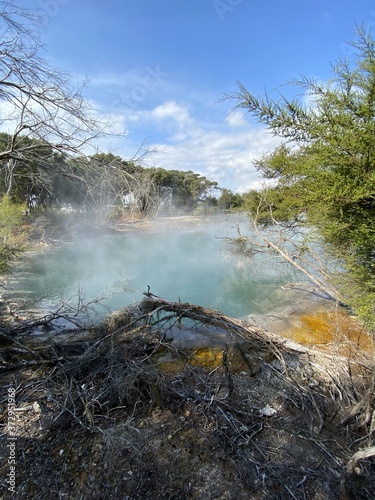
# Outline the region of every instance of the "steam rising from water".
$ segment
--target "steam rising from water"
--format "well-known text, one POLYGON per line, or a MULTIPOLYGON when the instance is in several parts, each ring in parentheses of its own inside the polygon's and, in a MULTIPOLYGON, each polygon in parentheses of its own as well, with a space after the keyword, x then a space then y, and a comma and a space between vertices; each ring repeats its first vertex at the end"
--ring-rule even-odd
POLYGON ((281 284, 292 280, 291 276, 280 276, 280 270, 262 267, 260 271, 253 274, 259 263, 249 262, 238 267, 228 256, 223 236, 236 236, 236 221, 231 217, 197 223, 192 222, 176 225, 157 226, 155 231, 128 232, 119 234, 101 234, 79 238, 73 243, 37 256, 30 266, 30 273, 23 277, 19 285, 24 290, 30 291, 32 299, 39 305, 50 310, 54 310, 58 303, 73 297, 73 303, 83 298, 86 302, 98 297, 108 296, 96 310, 99 315, 108 314, 107 306, 111 311, 141 301, 149 284, 153 293, 167 299, 194 303, 219 310, 234 317, 241 317, 254 313, 264 313, 274 302, 274 298, 281 284))

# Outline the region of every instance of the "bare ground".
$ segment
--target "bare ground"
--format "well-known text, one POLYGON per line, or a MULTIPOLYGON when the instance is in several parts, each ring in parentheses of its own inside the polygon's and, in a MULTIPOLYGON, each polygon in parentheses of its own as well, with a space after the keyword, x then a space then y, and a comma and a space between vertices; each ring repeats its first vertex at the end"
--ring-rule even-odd
POLYGON ((1 391, 0 395, 1 445, 0 486, 3 498, 26 499, 251 499, 375 499, 375 464, 371 448, 374 444, 375 419, 373 356, 362 353, 348 358, 309 349, 215 312, 187 304, 155 302, 152 297, 147 297, 140 310, 122 311, 95 330, 60 334, 56 331, 48 342, 26 334, 3 333, 0 339, 1 391), (225 340, 214 344, 205 341, 196 349, 178 347, 166 334, 171 325, 178 328, 187 316, 209 331, 218 327, 225 340), (15 443, 16 455, 14 494, 9 489, 11 448, 8 443, 15 443), (366 455, 354 455, 360 450, 370 450, 366 455), (9 398, 14 388, 15 405, 9 398))

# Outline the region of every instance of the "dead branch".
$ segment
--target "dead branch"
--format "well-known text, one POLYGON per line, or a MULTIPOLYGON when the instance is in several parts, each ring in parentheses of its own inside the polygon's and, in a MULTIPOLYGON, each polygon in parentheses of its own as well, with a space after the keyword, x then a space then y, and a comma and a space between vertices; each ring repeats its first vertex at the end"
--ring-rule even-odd
POLYGON ((0 336, 7 341, 16 345, 21 352, 28 352, 42 359, 42 358, 39 353, 27 347, 26 346, 10 336, 2 332, 0 332, 0 336))
POLYGON ((18 363, 7 363, 3 361, 0 364, 0 372, 4 372, 15 371, 29 367, 33 367, 50 366, 56 365, 60 361, 64 359, 62 358, 60 359, 53 359, 45 360, 41 359, 39 360, 22 361, 18 363))
POLYGON ((150 312, 158 310, 175 313, 179 318, 188 318, 205 324, 209 324, 225 330, 232 335, 232 339, 236 341, 243 340, 249 341, 253 340, 277 344, 279 347, 302 353, 307 353, 308 349, 301 345, 255 326, 253 326, 243 321, 225 315, 216 310, 205 308, 204 307, 188 303, 172 302, 157 296, 149 292, 144 292, 145 297, 140 306, 140 310, 150 312))
POLYGON ((253 220, 253 227, 256 233, 262 240, 266 246, 274 251, 278 255, 295 268, 302 273, 321 290, 326 293, 335 300, 342 302, 342 299, 336 289, 327 282, 329 278, 328 274, 321 261, 317 256, 316 252, 309 250, 317 262, 316 264, 309 262, 308 265, 301 265, 300 260, 302 263, 301 257, 306 248, 299 248, 297 244, 289 238, 286 238, 285 234, 281 225, 274 217, 272 211, 272 207, 268 207, 270 216, 279 236, 280 241, 283 241, 283 246, 277 243, 260 230, 258 223, 260 212, 261 204, 267 200, 260 200, 259 204, 257 208, 257 212, 253 220), (285 241, 289 241, 293 244, 294 248, 298 250, 298 255, 291 255, 285 247, 285 241), (312 267, 316 271, 322 276, 322 280, 314 273, 309 271, 308 266, 312 267))
POLYGON ((352 474, 356 472, 357 472, 357 467, 358 463, 360 460, 370 458, 375 456, 375 446, 373 446, 357 452, 351 457, 347 465, 347 469, 346 470, 348 474, 352 474))
MULTIPOLYGON (((43 343, 39 351, 45 359, 52 358, 58 362, 53 366, 36 364, 20 365, 20 380, 27 380, 27 385, 18 391, 18 406, 22 412, 32 412, 34 402, 43 410, 35 419, 35 449, 29 437, 30 428, 24 428, 31 454, 21 454, 20 482, 29 485, 30 477, 22 472, 30 470, 41 443, 40 435, 43 427, 43 458, 52 456, 61 449, 61 470, 57 469, 54 479, 63 480, 76 474, 75 464, 85 463, 84 456, 93 457, 96 485, 113 473, 113 477, 131 464, 132 475, 121 493, 124 498, 130 491, 134 497, 140 494, 139 482, 155 461, 158 467, 152 470, 154 477, 167 468, 168 476, 186 480, 198 480, 191 473, 192 456, 199 469, 202 455, 206 478, 207 462, 215 467, 224 459, 223 477, 230 469, 232 485, 238 482, 246 498, 269 495, 270 499, 277 489, 282 497, 309 498, 319 492, 324 499, 328 485, 336 495, 348 458, 353 452, 353 439, 359 436, 355 427, 339 425, 348 402, 327 397, 327 390, 333 388, 330 380, 322 370, 331 368, 323 364, 318 372, 319 355, 296 344, 290 353, 287 349, 287 341, 261 329, 221 314, 217 311, 186 303, 169 301, 151 294, 149 289, 140 307, 129 311, 124 310, 95 329, 84 340, 53 337, 53 345, 43 343), (245 352, 250 340, 250 355, 261 358, 264 368, 256 380, 235 371, 228 350, 224 348, 222 365, 216 370, 190 366, 186 359, 177 375, 157 369, 153 355, 160 346, 162 354, 167 346, 150 333, 164 321, 162 329, 185 318, 217 327, 229 332, 227 345, 240 345, 245 352), (338 428, 331 429, 331 414, 338 428), (181 461, 188 472, 181 476, 181 461), (271 358, 263 346, 275 353, 271 358), (180 460, 175 460, 177 449, 180 460)), ((364 493, 373 492, 373 480, 370 473, 364 470, 359 477, 356 473, 359 461, 375 456, 374 447, 354 454, 343 488, 350 489, 357 478, 364 483, 364 493)), ((4 374, 8 385, 14 378, 14 372, 4 374)), ((144 497, 151 487, 148 482, 141 492, 144 497)))

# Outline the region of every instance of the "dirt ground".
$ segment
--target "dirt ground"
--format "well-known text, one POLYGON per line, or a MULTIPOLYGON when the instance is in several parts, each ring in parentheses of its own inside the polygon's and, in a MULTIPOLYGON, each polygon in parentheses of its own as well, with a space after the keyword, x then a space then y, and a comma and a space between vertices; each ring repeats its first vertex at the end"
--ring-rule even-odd
POLYGON ((25 332, 18 335, 1 334, 0 343, 0 369, 1 373, 0 404, 1 440, 0 491, 3 499, 129 499, 287 499, 342 500, 375 498, 375 460, 369 451, 367 458, 354 454, 360 450, 370 450, 374 443, 375 419, 373 357, 361 352, 348 358, 289 343, 238 321, 234 323, 207 310, 206 317, 188 324, 191 329, 200 328, 202 341, 194 347, 179 346, 173 339, 175 328, 184 328, 186 315, 176 306, 160 315, 160 309, 123 310, 109 318, 104 324, 90 331, 54 332, 39 337, 25 332))

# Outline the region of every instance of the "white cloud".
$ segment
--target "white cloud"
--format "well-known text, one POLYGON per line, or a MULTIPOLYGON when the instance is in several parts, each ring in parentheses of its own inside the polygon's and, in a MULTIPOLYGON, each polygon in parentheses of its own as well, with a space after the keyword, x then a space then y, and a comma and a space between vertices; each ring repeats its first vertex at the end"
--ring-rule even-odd
POLYGON ((238 127, 242 127, 247 125, 247 122, 242 112, 238 110, 239 111, 234 111, 227 115, 225 119, 226 123, 231 127, 238 128, 238 127))
POLYGON ((106 131, 115 135, 98 140, 96 145, 99 150, 120 155, 126 159, 134 158, 143 142, 147 142, 146 148, 155 153, 148 157, 142 157, 141 163, 146 166, 154 165, 169 169, 190 170, 197 172, 218 183, 220 187, 225 187, 237 192, 245 192, 252 188, 259 186, 261 181, 253 164, 254 160, 275 147, 280 142, 264 129, 247 121, 243 112, 239 110, 230 113, 221 106, 212 106, 214 95, 206 90, 189 89, 170 78, 162 79, 164 73, 160 71, 156 73, 146 69, 126 72, 120 75, 112 74, 100 75, 91 79, 89 87, 94 88, 89 98, 95 108, 109 117, 111 122, 106 131), (126 134, 119 135, 125 130, 126 134))
POLYGON ((187 122, 190 118, 188 110, 186 106, 179 105, 174 101, 168 101, 158 106, 152 110, 152 116, 158 119, 172 118, 176 120, 180 120, 181 118, 187 122))
POLYGON ((157 156, 158 164, 166 169, 192 170, 200 173, 211 180, 217 181, 220 187, 226 187, 238 192, 245 192, 260 185, 261 181, 256 170, 253 165, 254 160, 277 145, 278 141, 274 138, 264 129, 249 129, 238 134, 224 131, 216 133, 199 128, 199 138, 194 135, 185 139, 178 143, 160 143, 153 145, 163 153, 157 156))
POLYGON ((15 112, 15 108, 12 103, 5 101, 0 101, 0 132, 9 133, 9 134, 13 133, 16 127, 18 122, 17 117, 18 116, 15 112))
POLYGON ((129 133, 126 140, 112 140, 111 151, 126 158, 132 157, 143 140, 148 138, 148 149, 155 152, 148 164, 159 166, 166 169, 189 170, 197 172, 218 183, 220 187, 226 187, 235 192, 245 192, 260 185, 261 180, 252 163, 261 155, 275 148, 279 141, 264 128, 247 122, 242 111, 236 111, 227 115, 218 113, 216 108, 202 111, 198 105, 198 114, 194 109, 195 102, 187 92, 184 100, 165 100, 149 108, 140 106, 136 109, 117 110, 112 116, 122 122, 129 133))

